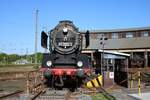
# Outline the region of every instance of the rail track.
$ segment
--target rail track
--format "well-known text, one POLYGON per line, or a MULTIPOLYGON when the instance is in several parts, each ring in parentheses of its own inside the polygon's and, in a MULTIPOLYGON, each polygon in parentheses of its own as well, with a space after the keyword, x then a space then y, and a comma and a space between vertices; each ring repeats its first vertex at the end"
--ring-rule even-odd
MULTIPOLYGON (((27 78, 26 85, 27 89, 26 92, 20 90, 10 93, 4 94, 6 95, 1 95, 0 99, 11 100, 9 99, 16 96, 17 97, 19 97, 12 100, 93 100, 92 99, 91 95, 93 95, 97 93, 101 93, 109 99, 111 97, 105 90, 101 88, 89 89, 84 87, 80 88, 79 88, 74 92, 72 92, 67 89, 59 90, 55 90, 45 87, 43 81, 39 81, 40 73, 39 73, 35 71, 31 71, 27 73, 26 73, 25 77, 27 78), (19 94, 21 95, 16 95, 19 94), (20 94, 21 93, 23 94, 20 94), (6 98, 8 99, 5 99, 6 98)), ((113 100, 115 99, 110 99, 113 100)))
POLYGON ((58 90, 54 90, 47 88, 44 90, 42 90, 35 94, 31 96, 31 100, 92 100, 92 97, 91 96, 96 94, 98 93, 102 93, 105 97, 106 98, 109 100, 114 100, 116 99, 102 88, 92 89, 83 88, 79 88, 74 92, 69 91, 68 89, 58 90))
MULTIPOLYGON (((48 88, 39 88, 35 90, 37 91, 32 91, 31 93, 27 94, 26 92, 19 90, 18 90, 14 92, 8 93, 4 93, 4 94, 0 96, 0 99, 8 100, 12 99, 10 100, 92 100, 92 97, 90 96, 97 94, 97 93, 101 93, 109 100, 111 99, 109 98, 114 98, 106 92, 103 88, 96 88, 90 89, 86 88, 82 87, 84 88, 79 88, 73 92, 69 91, 69 89, 57 90, 52 89, 48 88)), ((35 88, 40 87, 40 84, 34 87, 35 88)), ((112 99, 110 100, 114 100, 116 99, 112 99)))
POLYGON ((47 88, 47 90, 43 91, 41 91, 31 97, 31 100, 92 100, 90 96, 83 93, 84 92, 75 91, 77 92, 72 92, 67 89, 61 90, 52 90, 47 88))
POLYGON ((17 90, 17 91, 10 93, 5 94, 1 94, 0 99, 4 99, 9 98, 13 96, 15 96, 19 94, 25 92, 21 90, 17 90))

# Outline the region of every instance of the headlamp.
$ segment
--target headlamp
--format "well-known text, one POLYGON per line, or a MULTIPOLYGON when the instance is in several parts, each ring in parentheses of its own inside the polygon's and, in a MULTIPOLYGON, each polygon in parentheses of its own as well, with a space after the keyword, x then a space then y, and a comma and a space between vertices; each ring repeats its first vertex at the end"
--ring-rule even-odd
POLYGON ((77 64, 78 67, 82 67, 83 66, 83 62, 82 61, 78 61, 77 64))
POLYGON ((48 67, 52 66, 52 61, 47 61, 46 65, 47 63, 47 66, 50 66, 48 67))

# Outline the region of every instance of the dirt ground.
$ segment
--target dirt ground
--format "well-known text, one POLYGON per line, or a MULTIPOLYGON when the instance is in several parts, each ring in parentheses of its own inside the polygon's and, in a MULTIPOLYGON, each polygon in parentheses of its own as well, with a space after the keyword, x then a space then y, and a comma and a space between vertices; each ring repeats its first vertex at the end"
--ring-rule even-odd
MULTIPOLYGON (((26 77, 25 79, 21 79, 11 80, 0 80, 0 92, 5 91, 9 91, 22 90, 26 90, 26 77)), ((25 66, 0 66, 0 73, 10 72, 8 73, 15 72, 24 72, 22 71, 26 72, 35 70, 34 66, 29 66, 31 65, 27 66, 29 65, 25 66)))
POLYGON ((25 90, 26 88, 25 89, 26 85, 26 80, 25 79, 22 79, 18 80, 10 80, 0 81, 0 91, 12 91, 21 90, 25 90))

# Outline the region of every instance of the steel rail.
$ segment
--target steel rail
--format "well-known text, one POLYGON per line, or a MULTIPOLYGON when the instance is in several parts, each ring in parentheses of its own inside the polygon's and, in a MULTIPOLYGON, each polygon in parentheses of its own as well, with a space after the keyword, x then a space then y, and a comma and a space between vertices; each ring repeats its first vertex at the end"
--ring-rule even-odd
POLYGON ((46 91, 41 90, 41 91, 32 97, 31 100, 34 100, 43 93, 46 91))
POLYGON ((20 93, 24 92, 22 90, 18 90, 12 93, 7 94, 0 97, 0 99, 2 99, 15 95, 19 93, 20 93))

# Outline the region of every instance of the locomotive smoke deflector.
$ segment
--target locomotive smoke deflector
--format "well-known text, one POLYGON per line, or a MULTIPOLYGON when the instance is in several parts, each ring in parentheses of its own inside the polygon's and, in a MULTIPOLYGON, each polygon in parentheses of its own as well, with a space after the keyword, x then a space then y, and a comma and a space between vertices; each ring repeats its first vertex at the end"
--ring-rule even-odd
POLYGON ((85 34, 86 45, 85 48, 87 48, 89 46, 90 42, 89 34, 89 30, 87 30, 87 32, 85 34))
POLYGON ((41 33, 41 45, 42 47, 47 49, 47 42, 48 36, 43 30, 41 33))

